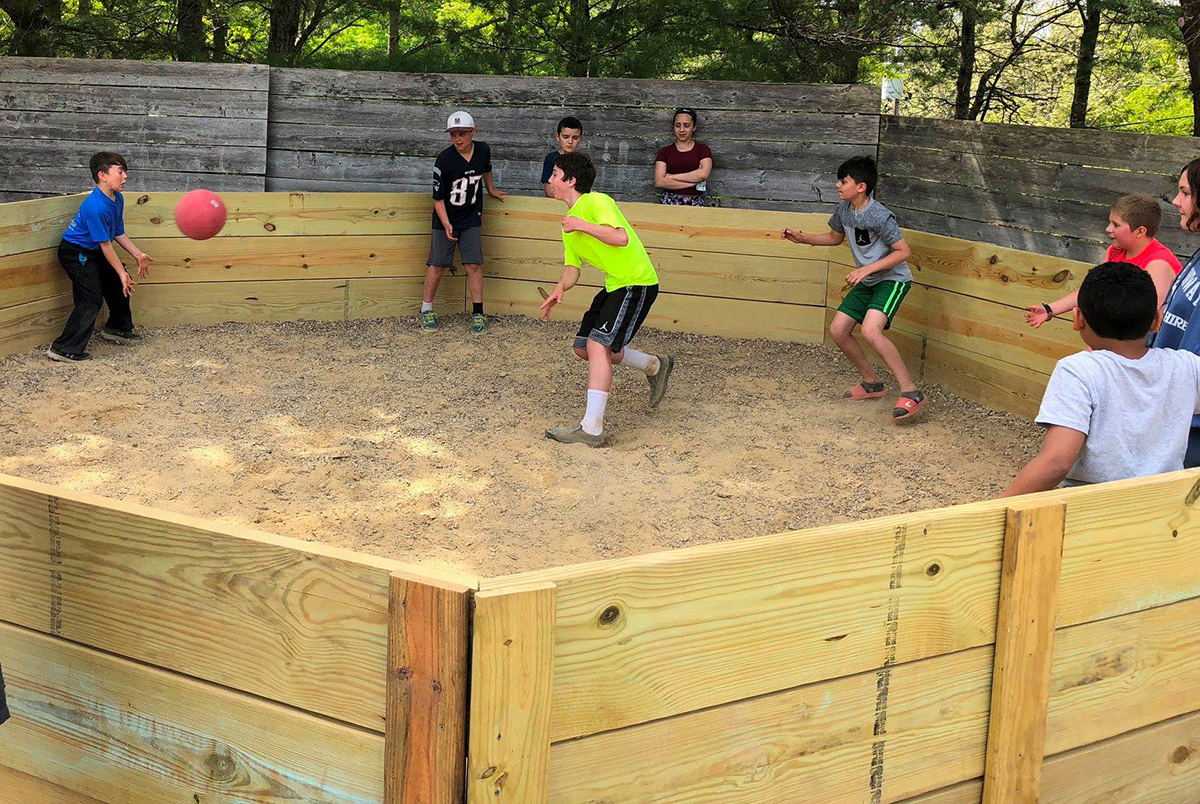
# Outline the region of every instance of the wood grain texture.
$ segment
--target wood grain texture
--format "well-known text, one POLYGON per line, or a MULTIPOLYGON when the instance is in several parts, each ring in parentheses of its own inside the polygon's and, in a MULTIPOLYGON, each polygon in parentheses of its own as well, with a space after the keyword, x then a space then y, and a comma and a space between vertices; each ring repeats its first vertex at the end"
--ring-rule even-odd
POLYGON ((208 325, 226 322, 266 322, 308 320, 327 321, 345 320, 348 294, 348 280, 314 279, 302 281, 265 281, 149 284, 139 287, 131 302, 134 319, 140 325, 153 327, 183 324, 208 325))
POLYGON ((471 804, 500 801, 521 804, 545 804, 548 800, 547 778, 550 746, 550 712, 554 664, 553 654, 557 590, 552 583, 538 583, 477 593, 473 621, 470 715, 467 778, 467 801, 471 804))
MULTIPOLYGON (((600 804, 614 801, 711 803, 797 801, 845 804, 870 801, 875 788, 882 802, 895 802, 983 774, 992 670, 992 648, 982 647, 893 666, 887 676, 888 695, 878 694, 882 671, 859 673, 580 739, 557 742, 551 748, 550 800, 567 804, 600 804)), ((1052 703, 1047 732, 1048 749, 1058 754, 1193 710, 1200 693, 1194 682, 1200 649, 1187 618, 1200 610, 1196 599, 1161 608, 1058 630, 1052 676, 1052 703)), ((1122 768, 1110 775, 1095 769, 1094 789, 1103 789, 1108 779, 1158 775, 1170 785, 1163 756, 1179 747, 1174 742, 1151 768, 1108 757, 1122 768)), ((1052 773, 1048 761, 1044 788, 1087 789, 1091 782, 1052 773)), ((1195 767, 1195 760, 1181 752, 1180 772, 1195 767)), ((1063 797, 1060 802, 1123 800, 1063 797)))
MULTIPOLYGON (((382 732, 383 728, 389 576, 404 564, 241 528, 221 528, 200 520, 5 476, 0 479, 0 545, 7 559, 0 566, 0 619, 382 732)), ((468 576, 431 572, 434 577, 474 583, 468 576)))
POLYGON ((7 82, 18 83, 83 86, 90 87, 101 81, 105 86, 134 88, 163 87, 197 89, 212 89, 215 85, 230 90, 268 91, 269 69, 266 65, 177 62, 155 62, 113 59, 81 59, 29 57, 6 57, 0 60, 0 67, 7 82))
POLYGON ((385 804, 459 804, 463 801, 467 727, 467 694, 469 675, 470 588, 464 585, 449 584, 409 573, 395 573, 391 579, 389 612, 384 794, 385 804))
POLYGON ((0 257, 0 308, 56 296, 71 292, 71 284, 59 262, 56 248, 48 248, 0 257))
POLYGON ((0 787, 11 800, 23 804, 107 804, 96 799, 13 769, 0 764, 0 787))
POLYGON ((378 804, 382 801, 383 736, 343 725, 293 709, 0 623, 0 644, 4 644, 4 666, 14 717, 0 732, 0 753, 9 767, 103 801, 125 804, 161 804, 166 801, 223 804, 282 804, 299 801, 315 804, 378 804))
POLYGON ((1066 506, 1062 503, 1040 502, 1015 504, 1007 510, 991 697, 984 792, 984 804, 1035 804, 1039 801, 1060 575, 1062 559, 1066 506))
POLYGON ((0 308, 0 356, 16 354, 50 343, 60 334, 73 305, 70 292, 38 300, 0 308))
POLYGON ((47 199, 36 199, 0 205, 0 238, 4 256, 56 247, 61 240, 61 235, 75 216, 84 197, 84 193, 47 199))

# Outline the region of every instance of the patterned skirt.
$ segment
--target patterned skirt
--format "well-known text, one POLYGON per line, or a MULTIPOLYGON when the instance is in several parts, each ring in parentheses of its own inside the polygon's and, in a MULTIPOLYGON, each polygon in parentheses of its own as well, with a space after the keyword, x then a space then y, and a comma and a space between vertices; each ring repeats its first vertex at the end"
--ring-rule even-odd
POLYGON ((663 191, 661 198, 661 203, 666 205, 687 206, 706 206, 704 195, 686 195, 667 191, 663 191))

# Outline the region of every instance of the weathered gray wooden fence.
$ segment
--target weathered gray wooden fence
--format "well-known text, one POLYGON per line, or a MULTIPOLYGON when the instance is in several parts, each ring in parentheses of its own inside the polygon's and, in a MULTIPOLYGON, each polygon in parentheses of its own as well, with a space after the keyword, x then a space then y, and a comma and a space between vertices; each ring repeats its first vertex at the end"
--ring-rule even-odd
POLYGON ((1110 205, 1123 194, 1142 193, 1160 198, 1164 212, 1160 239, 1179 254, 1190 254, 1196 243, 1178 227, 1178 214, 1170 204, 1181 167, 1200 154, 1200 144, 1194 138, 993 124, 886 116, 882 118, 879 157, 882 176, 877 196, 895 212, 902 225, 925 231, 1086 261, 1101 260, 1108 242, 1105 232, 1110 205))
POLYGON ((94 60, 4 58, 0 60, 0 145, 5 157, 0 186, 0 202, 80 191, 89 185, 87 162, 93 152, 114 149, 130 161, 130 190, 184 190, 202 186, 217 190, 265 190, 269 70, 266 66, 94 60))

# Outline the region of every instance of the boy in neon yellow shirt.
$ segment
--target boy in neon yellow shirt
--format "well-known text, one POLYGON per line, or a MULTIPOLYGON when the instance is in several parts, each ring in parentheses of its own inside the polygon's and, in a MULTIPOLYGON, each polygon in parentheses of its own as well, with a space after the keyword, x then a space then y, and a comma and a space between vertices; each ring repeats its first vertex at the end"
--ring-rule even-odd
POLYGON ((565 268, 558 284, 541 305, 545 318, 566 292, 577 283, 584 260, 605 273, 605 288, 598 292, 583 318, 573 346, 575 354, 589 363, 586 413, 579 424, 548 429, 545 436, 563 443, 583 443, 593 447, 604 446, 603 419, 610 389, 614 365, 627 365, 646 373, 650 387, 650 405, 655 408, 664 396, 674 360, 671 356, 645 354, 627 346, 644 321, 658 293, 658 277, 641 241, 611 197, 591 190, 597 173, 587 154, 576 152, 558 155, 548 184, 552 197, 567 203, 569 211, 562 224, 565 268))

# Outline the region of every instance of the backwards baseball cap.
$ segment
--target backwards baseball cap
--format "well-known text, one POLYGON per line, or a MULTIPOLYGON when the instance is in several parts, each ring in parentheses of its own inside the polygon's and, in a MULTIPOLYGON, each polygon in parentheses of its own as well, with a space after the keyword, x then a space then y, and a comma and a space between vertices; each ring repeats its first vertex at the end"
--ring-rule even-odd
POLYGON ((446 132, 457 129, 471 129, 475 128, 474 120, 468 112, 459 110, 451 114, 447 120, 446 132))

